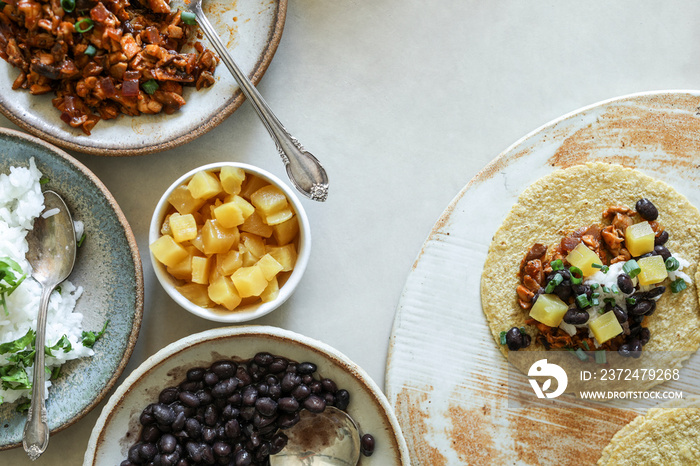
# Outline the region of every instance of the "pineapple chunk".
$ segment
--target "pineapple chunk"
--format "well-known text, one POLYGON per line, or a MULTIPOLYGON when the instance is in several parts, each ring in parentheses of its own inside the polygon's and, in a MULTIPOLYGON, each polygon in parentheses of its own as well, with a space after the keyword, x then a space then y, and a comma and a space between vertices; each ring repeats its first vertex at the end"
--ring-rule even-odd
POLYGON ((283 267, 280 263, 273 258, 268 252, 267 254, 263 255, 257 263, 266 279, 266 280, 270 281, 275 278, 278 273, 282 271, 283 267))
POLYGON ((205 201, 204 199, 195 199, 185 185, 181 185, 174 189, 170 196, 168 198, 168 202, 182 215, 192 213, 200 209, 204 205, 205 201))
POLYGON ((241 267, 232 274, 231 279, 240 296, 243 298, 251 296, 259 296, 268 285, 268 283, 260 267, 254 265, 249 267, 241 267))
POLYGON ((568 305, 562 301, 559 297, 553 294, 541 294, 534 303, 529 314, 530 317, 550 327, 558 327, 562 321, 568 309, 568 305))
POLYGON ((244 221, 243 213, 238 205, 232 202, 227 202, 215 208, 213 212, 215 218, 219 221, 221 225, 227 228, 231 228, 236 227, 243 223, 244 221))
POLYGON ((274 213, 279 212, 286 208, 288 204, 286 196, 282 190, 275 186, 271 185, 266 185, 251 194, 251 202, 259 211, 262 217, 266 217, 274 213))
POLYGON ((192 271, 192 277, 191 281, 195 283, 205 285, 209 283, 209 277, 211 260, 209 257, 193 256, 192 259, 192 263, 191 267, 192 271))
POLYGON ((289 206, 288 206, 277 212, 275 212, 263 217, 263 221, 268 225, 273 226, 277 224, 282 223, 289 220, 293 217, 294 213, 289 206))
POLYGON ((567 256, 566 259, 571 265, 577 267, 581 270, 584 277, 592 275, 599 270, 591 265, 595 264, 602 264, 602 262, 598 255, 590 249, 583 243, 579 243, 567 256))
POLYGON ((176 290, 183 296, 195 305, 203 307, 211 307, 215 304, 211 300, 208 295, 207 287, 206 286, 194 283, 188 283, 181 286, 176 287, 176 290))
POLYGON ((239 231, 235 228, 225 228, 216 220, 207 220, 201 230, 202 240, 204 251, 207 255, 227 252, 239 242, 239 231))
POLYGON ((277 247, 269 246, 265 249, 277 262, 281 264, 283 268, 282 271, 287 272, 292 270, 296 261, 297 256, 296 249, 293 243, 290 243, 286 245, 277 247))
POLYGON ((641 270, 637 276, 640 285, 644 286, 659 283, 666 279, 669 276, 662 256, 657 255, 638 259, 637 262, 641 270))
POLYGON ((171 235, 163 235, 150 245, 150 249, 156 259, 160 262, 167 266, 172 267, 176 266, 177 264, 188 256, 187 250, 182 246, 174 241, 171 235))
POLYGON ((265 238, 272 236, 273 230, 271 226, 267 225, 256 211, 251 214, 239 227, 241 231, 249 232, 265 238))
POLYGON ((233 310, 241 303, 241 297, 231 281, 228 277, 220 276, 211 283, 208 288, 208 294, 210 299, 216 303, 221 305, 229 310, 233 310))
POLYGON ((202 233, 201 228, 198 232, 197 236, 193 239, 188 242, 204 255, 204 245, 202 237, 202 233))
POLYGON ((191 214, 182 215, 178 213, 174 213, 169 217, 168 222, 170 226, 170 230, 175 241, 181 243, 196 238, 197 234, 197 225, 194 216, 191 214))
POLYGON ((237 269, 243 266, 242 258, 241 253, 237 250, 232 250, 226 253, 216 254, 216 267, 218 271, 221 275, 229 276, 237 269))
POLYGON ((240 192, 242 184, 246 176, 244 171, 242 168, 229 166, 225 166, 221 168, 219 176, 220 177, 220 181, 225 192, 229 194, 237 194, 240 192))
POLYGON ((598 317, 589 324, 589 327, 598 343, 602 344, 623 332, 623 330, 614 313, 615 312, 611 310, 598 317))
POLYGON ((193 246, 189 245, 184 247, 188 251, 188 256, 174 266, 170 267, 166 267, 167 272, 171 274, 174 277, 183 280, 188 280, 188 281, 192 279, 192 257, 196 255, 199 252, 193 246))
POLYGON ((226 202, 231 202, 237 205, 241 211, 244 219, 246 219, 255 212, 255 207, 239 195, 235 195, 227 198, 226 202))
POLYGON ((250 253, 258 259, 262 257, 266 253, 265 246, 265 240, 261 237, 257 235, 247 232, 243 232, 240 236, 240 241, 250 253))
POLYGON ((277 245, 281 246, 286 244, 294 240, 297 235, 299 231, 299 221, 294 217, 286 221, 272 226, 273 230, 273 237, 275 238, 277 245))
POLYGON ((167 215, 162 225, 161 224, 161 229, 160 231, 161 235, 171 235, 172 237, 172 232, 170 228, 170 226, 169 219, 171 215, 167 215))
POLYGON ((246 199, 246 200, 250 200, 253 193, 264 186, 269 184, 268 182, 261 178, 255 175, 249 174, 243 184, 241 189, 240 196, 246 199))
POLYGON ((193 198, 205 200, 209 199, 219 194, 223 189, 216 175, 206 171, 199 171, 193 176, 187 186, 187 188, 190 192, 193 198))
POLYGON ((629 226, 625 231, 625 244, 628 250, 633 257, 637 257, 652 251, 654 250, 654 244, 655 234, 649 223, 645 221, 629 226))
POLYGON ((269 282, 267 287, 263 291, 260 295, 262 302, 268 302, 272 301, 278 297, 279 293, 279 285, 276 277, 273 277, 269 282))

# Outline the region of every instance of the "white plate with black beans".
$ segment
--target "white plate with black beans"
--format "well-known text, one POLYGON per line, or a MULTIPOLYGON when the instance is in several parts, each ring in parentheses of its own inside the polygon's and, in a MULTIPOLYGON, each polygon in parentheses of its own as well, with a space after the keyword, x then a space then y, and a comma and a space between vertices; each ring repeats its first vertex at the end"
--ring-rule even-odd
POLYGON ((397 309, 389 349, 385 387, 408 444, 412 465, 515 464, 594 464, 613 435, 639 413, 634 410, 612 406, 602 409, 518 409, 508 405, 508 363, 495 344, 480 305, 481 274, 491 239, 520 194, 530 183, 555 170, 586 162, 603 161, 635 168, 674 187, 695 205, 700 207, 700 140, 700 91, 661 91, 619 97, 575 111, 549 123, 520 139, 487 165, 450 203, 428 236, 409 275, 397 309))
MULTIPOLYGON (((196 409, 184 411, 191 397, 201 397, 200 401, 191 400, 193 405, 204 406, 223 397, 224 385, 234 377, 238 380, 235 393, 242 393, 244 389, 267 390, 279 380, 280 368, 273 369, 273 364, 284 366, 296 362, 298 367, 309 362, 315 369, 313 376, 314 380, 329 379, 334 382, 335 403, 347 404, 347 412, 356 420, 362 434, 371 434, 375 440, 375 448, 371 456, 362 456, 358 464, 368 466, 409 465, 408 449, 393 411, 382 392, 363 370, 336 350, 326 344, 286 330, 265 326, 248 326, 213 329, 186 337, 165 347, 147 360, 126 378, 106 404, 92 432, 83 465, 113 466, 127 460, 130 450, 137 443, 154 445, 149 447, 139 447, 147 457, 150 449, 154 455, 161 453, 154 444, 159 441, 163 415, 160 411, 174 409, 175 419, 162 431, 171 430, 179 438, 196 437, 204 450, 218 441, 227 442, 234 451, 238 442, 247 445, 245 405, 236 403, 227 391, 228 401, 215 409, 218 419, 211 418, 210 423, 236 418, 243 433, 223 427, 215 437, 211 431, 203 432, 201 422, 199 431, 187 431, 198 426, 187 419, 196 417, 196 409), (265 354, 268 361, 254 364, 256 355, 265 354), (161 420, 152 423, 153 415, 161 420), (252 376, 257 371, 262 377, 252 376)), ((260 434, 263 443, 276 441, 274 427, 260 434)), ((235 460, 233 450, 229 453, 223 444, 213 451, 235 460)), ((259 451, 251 446, 246 446, 253 459, 259 451)), ((282 425, 283 415, 279 414, 274 421, 282 425)), ((189 454, 186 445, 181 446, 182 455, 189 454)))

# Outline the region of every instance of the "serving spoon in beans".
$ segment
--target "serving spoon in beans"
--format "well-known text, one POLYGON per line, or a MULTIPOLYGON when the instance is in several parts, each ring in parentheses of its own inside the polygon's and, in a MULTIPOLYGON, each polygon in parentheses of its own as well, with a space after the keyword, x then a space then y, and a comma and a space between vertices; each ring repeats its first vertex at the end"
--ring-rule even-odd
POLYGON ((328 177, 325 170, 316 157, 306 150, 285 128, 277 118, 250 80, 239 68, 229 53, 222 41, 205 15, 202 8, 202 0, 186 0, 187 9, 195 15, 197 22, 207 38, 238 84, 246 98, 253 106, 275 143, 279 154, 285 165, 287 173, 294 186, 302 193, 312 200, 322 202, 326 200, 328 193, 328 177))

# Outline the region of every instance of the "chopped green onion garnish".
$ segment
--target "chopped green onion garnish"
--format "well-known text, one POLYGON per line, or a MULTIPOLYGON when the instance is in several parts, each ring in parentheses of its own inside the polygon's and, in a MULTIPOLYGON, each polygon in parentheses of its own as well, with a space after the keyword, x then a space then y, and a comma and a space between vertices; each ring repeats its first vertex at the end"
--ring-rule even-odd
POLYGON ((77 247, 81 247, 84 242, 86 238, 86 234, 84 233, 83 233, 77 243, 77 247))
POLYGON ((48 183, 49 183, 50 180, 49 177, 45 176, 42 176, 40 179, 40 185, 44 185, 48 183))
POLYGON ((599 308, 601 309, 598 309, 598 314, 602 315, 603 314, 607 311, 603 308, 599 308))
POLYGON ((606 353, 604 350, 600 350, 595 352, 595 359, 596 363, 600 364, 604 364, 607 362, 606 359, 606 353))
POLYGON ((626 298, 626 302, 631 305, 632 305, 636 304, 636 298, 631 297, 627 297, 629 298, 626 298))
POLYGON ((142 87, 145 92, 150 95, 154 94, 155 92, 159 87, 159 86, 156 80, 152 79, 150 79, 142 84, 142 87))
POLYGON ((597 298, 592 298, 591 303, 592 306, 598 306, 599 304, 599 299, 597 298))
POLYGON ((570 271, 571 279, 570 279, 572 284, 578 284, 582 283, 583 278, 583 274, 580 268, 573 266, 568 270, 570 271))
POLYGON ((624 272, 631 278, 633 278, 637 276, 641 271, 641 269, 638 264, 634 259, 632 259, 628 261, 623 265, 623 272, 624 272))
POLYGON ((61 6, 64 11, 69 13, 74 11, 76 5, 75 0, 61 0, 61 6))
POLYGON ((666 269, 669 271, 677 271, 680 266, 679 261, 674 257, 669 257, 665 262, 666 269))
POLYGON ((590 348, 587 342, 585 341, 586 340, 582 341, 582 344, 586 350, 586 351, 590 351, 590 348))
POLYGON ((618 294, 620 290, 617 284, 613 284, 612 286, 611 284, 611 292, 614 294, 618 294))
POLYGON ((592 298, 596 298, 600 297, 600 293, 596 292, 593 292, 591 296, 592 298))
POLYGON ((96 54, 97 50, 95 46, 91 44, 90 43, 84 52, 84 54, 89 56, 93 56, 96 54))
POLYGON ((585 361, 589 358, 581 348, 577 348, 574 352, 577 357, 582 361, 585 361))
POLYGON ((579 308, 583 309, 590 306, 591 304, 586 294, 583 294, 576 296, 575 300, 579 308))
POLYGON ((562 260, 561 259, 557 259, 553 261, 550 264, 553 271, 556 271, 564 269, 564 265, 562 260))
POLYGON ((605 293, 609 293, 610 291, 610 289, 608 287, 604 286, 602 286, 602 291, 605 293))
POLYGON ((605 298, 604 297, 604 302, 607 303, 615 304, 616 301, 615 298, 609 297, 605 298))
POLYGON ((186 24, 191 25, 195 25, 196 23, 196 16, 194 13, 187 11, 183 11, 180 16, 182 21, 186 24))
POLYGON ((671 282, 670 286, 673 293, 678 293, 682 291, 687 288, 687 286, 685 282, 682 278, 679 278, 671 282))
POLYGON ((590 284, 591 289, 595 290, 596 289, 600 286, 599 284, 594 282, 590 284))
POLYGON ((94 26, 94 22, 89 18, 83 18, 75 23, 74 26, 76 32, 80 33, 84 33, 90 31, 94 26))
POLYGON ((506 331, 501 331, 500 334, 500 343, 501 345, 505 345, 506 343, 506 331))

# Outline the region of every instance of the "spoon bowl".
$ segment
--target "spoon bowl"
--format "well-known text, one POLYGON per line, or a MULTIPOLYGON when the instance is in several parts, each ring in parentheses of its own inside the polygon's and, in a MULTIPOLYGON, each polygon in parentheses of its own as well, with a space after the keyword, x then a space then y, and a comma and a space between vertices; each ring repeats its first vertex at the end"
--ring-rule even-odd
MULTIPOLYGON (((69 276, 74 266, 77 246, 73 221, 65 203, 59 195, 52 191, 44 191, 44 209, 41 215, 35 219, 33 228, 27 236, 27 240, 29 248, 26 257, 33 269, 32 276, 42 287, 42 291, 36 329, 36 348, 44 348, 49 298, 54 289, 69 276)), ((35 460, 46 450, 49 440, 49 431, 45 401, 45 351, 36 351, 33 369, 33 386, 30 406, 24 430, 23 447, 31 459, 35 460)))
POLYGON ((356 466, 361 453, 359 429, 354 420, 345 412, 329 405, 322 413, 312 413, 307 410, 301 410, 299 422, 292 427, 283 431, 288 437, 288 443, 281 452, 270 456, 270 466, 356 466))

